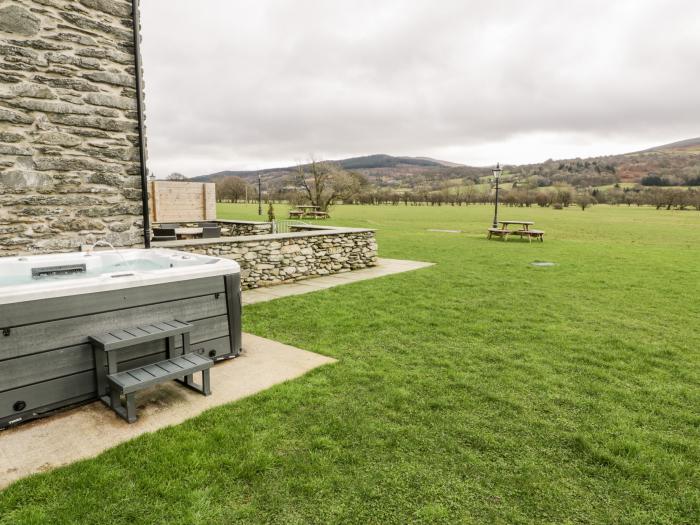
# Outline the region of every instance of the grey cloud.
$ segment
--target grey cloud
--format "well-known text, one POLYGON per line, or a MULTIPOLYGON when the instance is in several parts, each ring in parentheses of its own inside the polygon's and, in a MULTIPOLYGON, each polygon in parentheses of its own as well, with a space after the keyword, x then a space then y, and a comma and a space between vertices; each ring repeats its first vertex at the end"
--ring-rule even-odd
POLYGON ((142 6, 150 165, 159 175, 178 170, 192 176, 220 169, 279 165, 314 154, 331 157, 377 153, 437 156, 447 151, 455 162, 480 163, 501 145, 500 161, 513 162, 542 160, 559 153, 569 157, 590 152, 617 153, 617 147, 640 147, 700 135, 700 98, 696 94, 700 71, 696 64, 700 49, 700 4, 693 1, 520 1, 280 0, 147 0, 142 6), (534 137, 550 137, 533 150, 534 137))

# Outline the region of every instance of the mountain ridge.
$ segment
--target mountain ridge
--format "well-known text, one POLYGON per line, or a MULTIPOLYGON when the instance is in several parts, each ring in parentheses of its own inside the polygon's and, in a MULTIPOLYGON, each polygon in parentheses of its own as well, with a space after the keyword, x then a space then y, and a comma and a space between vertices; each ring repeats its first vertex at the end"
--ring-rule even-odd
MULTIPOLYGON (((427 157, 394 156, 386 154, 374 154, 364 156, 352 157, 344 159, 325 161, 337 164, 342 168, 348 170, 383 168, 405 165, 432 167, 463 166, 460 164, 437 160, 427 157)), ((211 181, 227 176, 238 176, 244 178, 266 174, 285 172, 295 172, 298 166, 285 166, 287 167, 267 168, 256 170, 226 170, 210 174, 193 177, 187 180, 204 182, 211 181)), ((306 163, 301 167, 308 167, 311 163, 306 163)))
MULTIPOLYGON (((539 163, 515 165, 503 165, 506 172, 519 180, 532 179, 538 185, 565 183, 580 187, 622 183, 641 183, 645 178, 652 177, 665 181, 670 185, 682 185, 689 181, 700 180, 700 164, 697 159, 700 154, 700 137, 668 143, 635 152, 593 157, 554 160, 550 159, 539 163)), ((330 161, 345 170, 363 174, 373 183, 381 187, 416 187, 422 184, 459 179, 477 181, 491 174, 491 168, 470 166, 421 156, 394 156, 386 154, 374 154, 330 161)), ((233 176, 252 182, 260 175, 265 177, 267 185, 284 186, 296 172, 297 165, 257 170, 228 170, 187 179, 192 181, 212 182, 233 176)))

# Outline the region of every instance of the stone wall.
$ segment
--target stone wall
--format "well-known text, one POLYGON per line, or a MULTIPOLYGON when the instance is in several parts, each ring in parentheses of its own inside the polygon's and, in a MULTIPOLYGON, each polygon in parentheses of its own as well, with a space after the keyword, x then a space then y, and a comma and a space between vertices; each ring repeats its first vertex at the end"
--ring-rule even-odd
POLYGON ((142 216, 141 195, 131 2, 127 0, 0 0, 0 256, 34 252, 66 251, 101 238, 120 246, 142 244, 142 216))
POLYGON ((292 282, 311 277, 350 271, 376 265, 377 259, 377 246, 373 230, 339 228, 334 230, 328 229, 323 232, 308 232, 262 235, 248 238, 242 237, 235 238, 203 239, 157 243, 157 247, 164 247, 197 253, 233 259, 240 264, 242 288, 247 289, 292 282))
POLYGON ((222 235, 233 237, 236 236, 246 236, 267 234, 271 234, 273 230, 272 223, 267 222, 251 221, 216 220, 216 222, 222 226, 222 235))

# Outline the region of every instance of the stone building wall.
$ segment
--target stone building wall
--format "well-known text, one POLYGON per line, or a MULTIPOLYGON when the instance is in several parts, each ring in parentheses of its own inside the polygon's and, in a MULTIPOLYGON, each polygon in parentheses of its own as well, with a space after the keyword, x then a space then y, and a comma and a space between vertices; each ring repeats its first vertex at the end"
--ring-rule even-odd
POLYGON ((68 251, 103 237, 116 246, 142 244, 142 215, 138 131, 131 2, 127 0, 0 0, 0 256, 36 252, 68 251))
POLYGON ((321 276, 374 266, 377 262, 377 246, 373 230, 343 228, 321 232, 306 232, 264 235, 247 238, 243 237, 235 238, 203 239, 157 243, 156 247, 164 247, 213 256, 231 258, 241 265, 241 281, 243 289, 248 289, 292 282, 315 276, 321 276))

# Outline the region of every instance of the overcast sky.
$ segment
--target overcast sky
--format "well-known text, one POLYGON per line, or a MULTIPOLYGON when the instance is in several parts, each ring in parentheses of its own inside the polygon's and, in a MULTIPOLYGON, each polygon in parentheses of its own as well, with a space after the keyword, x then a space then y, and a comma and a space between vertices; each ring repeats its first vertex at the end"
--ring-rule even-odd
POLYGON ((502 0, 142 0, 143 46, 150 167, 160 178, 176 170, 192 177, 226 169, 253 169, 293 164, 310 158, 333 159, 378 153, 431 157, 474 165, 537 162, 548 159, 621 153, 700 135, 700 3, 696 0, 502 0))

